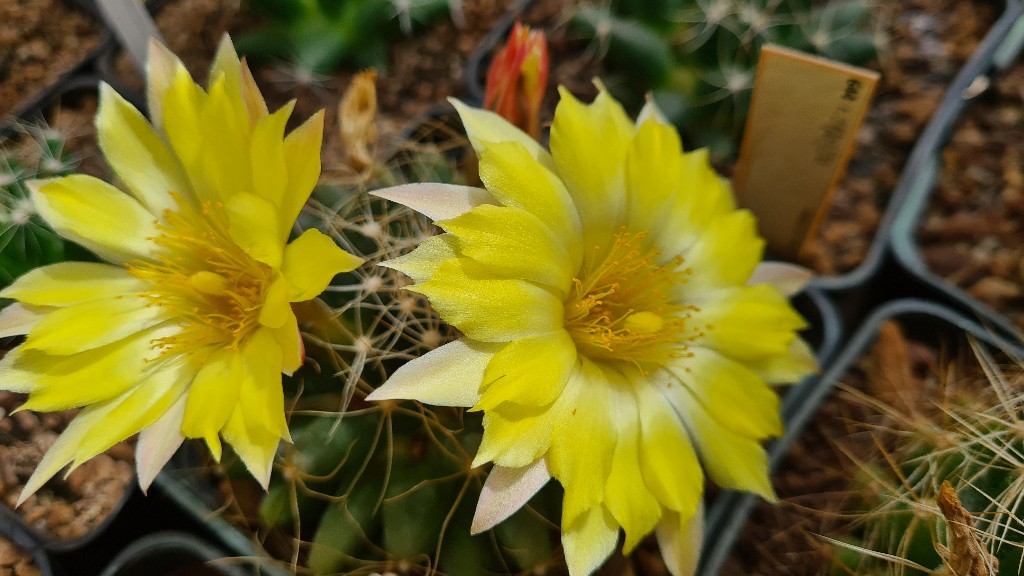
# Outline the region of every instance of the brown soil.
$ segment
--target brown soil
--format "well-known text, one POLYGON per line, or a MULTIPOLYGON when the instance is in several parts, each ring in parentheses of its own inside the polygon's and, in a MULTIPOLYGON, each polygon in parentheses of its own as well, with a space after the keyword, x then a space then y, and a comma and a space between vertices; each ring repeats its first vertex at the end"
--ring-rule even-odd
POLYGON ((997 3, 986 0, 911 0, 876 4, 876 20, 887 43, 880 48, 880 59, 869 66, 882 74, 875 98, 858 138, 858 149, 848 168, 846 177, 836 190, 825 221, 810 246, 804 263, 822 274, 833 275, 851 271, 863 262, 874 239, 879 222, 914 143, 937 108, 946 88, 960 68, 974 51, 998 14, 997 3))
POLYGON ((102 39, 102 28, 93 18, 64 0, 8 0, 0 3, 0 119, 51 84, 99 46, 102 39))
MULTIPOLYGON (((399 132, 412 121, 435 106, 443 105, 448 97, 466 98, 465 64, 484 36, 506 12, 509 2, 500 0, 474 0, 463 2, 463 21, 459 26, 449 19, 444 19, 410 37, 394 42, 390 49, 388 69, 380 71, 377 79, 379 150, 394 150, 399 132)), ((222 2, 218 0, 169 0, 156 16, 156 23, 169 48, 180 56, 195 78, 204 80, 217 44, 225 32, 237 35, 260 20, 236 2, 222 2)), ((338 130, 337 111, 339 102, 353 76, 352 71, 341 71, 326 77, 300 78, 284 62, 255 68, 254 73, 272 109, 292 99, 297 99, 293 119, 304 120, 322 108, 326 110, 324 169, 328 178, 350 172, 344 165, 344 147, 338 130)), ((580 56, 586 52, 567 32, 565 11, 566 3, 560 0, 535 0, 522 19, 524 23, 545 29, 548 35, 552 64, 544 117, 550 118, 557 98, 556 85, 563 84, 585 99, 597 93, 590 81, 599 71, 593 54, 580 56)), ((120 55, 114 67, 127 86, 141 91, 144 83, 126 56, 120 55)))
MULTIPOLYGON (((132 464, 134 453, 133 448, 125 443, 119 443, 103 453, 87 461, 65 478, 59 474, 16 509, 26 523, 55 539, 71 539, 84 536, 99 525, 117 508, 134 476, 132 464)), ((13 509, 24 485, 44 455, 74 416, 74 411, 38 414, 30 412, 10 413, 25 400, 23 396, 0 391, 0 412, 6 416, 0 420, 0 497, 7 506, 13 509)))
POLYGON ((1024 63, 1009 69, 995 84, 994 88, 967 107, 941 157, 943 163, 927 213, 918 231, 918 239, 923 259, 933 271, 1008 317, 1019 328, 1024 329, 1024 132, 1020 129, 1024 118, 1024 63))
MULTIPOLYGON (((872 350, 842 379, 840 389, 833 393, 793 446, 773 480, 780 502, 776 505, 759 502, 721 574, 727 576, 756 574, 766 576, 805 576, 847 573, 835 567, 837 548, 822 539, 819 535, 841 540, 861 533, 865 506, 878 505, 884 493, 879 482, 892 473, 883 455, 907 443, 905 430, 927 423, 929 429, 947 429, 956 425, 943 414, 940 406, 962 406, 969 401, 982 402, 990 398, 977 364, 958 339, 943 344, 941 349, 906 338, 897 322, 885 323, 872 350), (946 354, 948 346, 954 346, 955 355, 946 354), (867 470, 875 470, 876 476, 868 476, 867 470)), ((856 573, 880 573, 877 566, 864 572, 862 565, 856 573)))
POLYGON ((26 553, 8 540, 0 536, 0 576, 41 576, 41 573, 30 555, 26 553))

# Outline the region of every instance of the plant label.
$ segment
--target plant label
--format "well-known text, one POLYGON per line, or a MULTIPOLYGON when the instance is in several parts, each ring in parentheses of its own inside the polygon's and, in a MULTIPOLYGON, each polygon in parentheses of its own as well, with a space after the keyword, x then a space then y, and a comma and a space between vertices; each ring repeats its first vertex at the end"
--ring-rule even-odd
POLYGON ((832 191, 842 176, 855 147, 857 133, 867 112, 879 75, 875 72, 773 45, 762 48, 744 137, 734 175, 734 183, 739 204, 757 214, 761 231, 773 253, 789 259, 796 259, 805 243, 813 237, 827 210, 832 191))

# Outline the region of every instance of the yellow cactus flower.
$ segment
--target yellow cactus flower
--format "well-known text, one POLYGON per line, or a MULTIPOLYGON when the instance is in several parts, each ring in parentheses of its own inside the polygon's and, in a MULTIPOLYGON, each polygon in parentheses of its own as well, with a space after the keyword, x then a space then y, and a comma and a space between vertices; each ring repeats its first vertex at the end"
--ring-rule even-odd
POLYGON ((221 438, 230 443, 253 475, 266 487, 279 439, 289 439, 280 374, 290 374, 303 363, 303 345, 290 303, 315 298, 337 273, 353 270, 363 261, 341 250, 330 238, 312 229, 287 243, 294 221, 319 178, 323 115, 319 113, 286 136, 284 132, 293 102, 271 114, 245 65, 226 36, 213 63, 207 91, 195 84, 181 61, 159 44, 151 43, 147 95, 153 125, 107 85, 101 85, 96 125, 100 147, 128 193, 90 176, 78 175, 31 184, 32 198, 40 214, 59 234, 92 250, 106 263, 66 262, 31 270, 0 293, 17 301, 0 313, 0 335, 27 334, 25 341, 0 361, 0 388, 30 394, 20 409, 47 411, 84 407, 44 457, 19 498, 23 501, 69 462, 73 468, 117 442, 141 431, 137 447, 139 482, 145 488, 185 437, 204 439, 215 457, 221 457, 221 438))
POLYGON ((427 239, 414 252, 383 264, 413 277, 412 290, 426 295, 440 315, 464 336, 404 365, 369 400, 406 399, 483 411, 484 435, 473 465, 493 463, 478 505, 473 531, 486 530, 514 512, 553 476, 563 485, 562 540, 570 575, 579 576, 594 572, 616 547, 620 526, 625 532, 623 551, 630 552, 645 535, 655 531, 672 574, 692 573, 702 537, 702 464, 715 484, 773 497, 761 440, 782 433, 777 397, 767 384, 796 381, 817 367, 811 351, 795 332, 806 325, 785 298, 807 280, 804 270, 784 264, 761 263, 763 244, 751 213, 736 208, 729 185, 710 168, 705 151, 684 153, 677 133, 650 104, 636 125, 604 90, 587 106, 562 89, 551 132, 551 152, 495 114, 455 103, 480 160, 479 173, 485 188, 432 184, 406 185, 374 193, 430 216, 446 233, 427 239))

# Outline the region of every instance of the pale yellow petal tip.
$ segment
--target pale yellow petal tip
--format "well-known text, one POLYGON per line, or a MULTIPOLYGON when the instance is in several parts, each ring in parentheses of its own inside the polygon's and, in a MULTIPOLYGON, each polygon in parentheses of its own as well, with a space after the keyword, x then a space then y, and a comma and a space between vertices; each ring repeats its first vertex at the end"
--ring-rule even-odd
POLYGON ((403 391, 400 387, 392 385, 390 381, 378 387, 365 397, 365 400, 377 402, 403 400, 408 399, 403 396, 403 391))
POLYGON ((471 534, 477 534, 490 529, 508 518, 523 507, 551 478, 546 462, 543 458, 525 467, 519 468, 511 468, 500 466, 494 466, 489 473, 481 492, 471 525, 471 534))
POLYGON ((36 201, 36 197, 40 194, 45 194, 44 188, 48 187, 49 185, 63 180, 68 177, 53 177, 55 178, 35 179, 29 180, 25 182, 25 185, 28 189, 34 201, 36 201))
POLYGON ((649 121, 675 129, 674 128, 655 101, 652 93, 648 92, 645 97, 645 103, 638 116, 635 124, 638 127, 649 121))
POLYGON ((45 468, 40 465, 33 473, 23 488, 15 504, 15 508, 18 508, 43 486, 62 468, 69 463, 65 462, 58 467, 46 466, 45 468))
POLYGON ((801 292, 815 276, 813 271, 802 266, 785 262, 765 261, 758 265, 748 282, 748 285, 767 284, 776 288, 783 296, 791 297, 801 292))

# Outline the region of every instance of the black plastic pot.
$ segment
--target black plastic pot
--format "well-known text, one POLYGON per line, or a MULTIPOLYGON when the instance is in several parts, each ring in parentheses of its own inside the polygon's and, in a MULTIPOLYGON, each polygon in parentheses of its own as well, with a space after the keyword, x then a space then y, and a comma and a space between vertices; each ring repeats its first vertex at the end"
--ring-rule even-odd
POLYGON ((43 576, 54 576, 58 574, 54 569, 45 551, 38 540, 11 511, 0 506, 0 536, 11 542, 23 552, 31 556, 33 562, 43 576))
POLYGON ((963 103, 963 95, 978 76, 1013 57, 1006 54, 1014 42, 1019 46, 1024 30, 1019 22, 1024 6, 1016 0, 1009 0, 1001 15, 947 89, 940 105, 917 140, 903 168, 900 179, 890 198, 863 264, 842 275, 817 277, 809 284, 830 294, 837 302, 849 326, 855 326, 876 307, 891 299, 912 297, 929 298, 934 294, 915 279, 922 277, 916 264, 905 257, 900 241, 908 212, 920 213, 920 176, 934 160, 938 142, 944 140, 963 103))
MULTIPOLYGON (((880 327, 885 321, 892 319, 903 320, 909 335, 924 341, 936 341, 940 336, 960 332, 965 333, 994 349, 1002 350, 1013 357, 1024 360, 1024 348, 1014 344, 985 329, 978 323, 949 308, 927 301, 912 299, 902 299, 890 302, 874 311, 820 376, 809 378, 788 392, 783 401, 782 412, 786 427, 785 434, 768 446, 770 471, 777 471, 791 447, 840 380, 870 348, 877 338, 880 327)), ((752 511, 758 502, 758 497, 747 493, 727 492, 715 504, 708 517, 717 519, 716 531, 707 530, 699 575, 710 576, 717 574, 730 554, 752 511)))
POLYGON ((182 532, 166 531, 148 535, 132 543, 121 551, 99 576, 243 576, 249 573, 226 560, 224 553, 196 536, 182 532))
POLYGON ((989 84, 991 76, 1000 74, 1014 62, 1024 46, 1024 3, 1012 1, 985 41, 951 86, 932 125, 921 140, 900 186, 904 201, 893 223, 890 240, 893 252, 899 264, 937 299, 945 302, 998 331, 1005 337, 1024 341, 1020 329, 1012 325, 1007 318, 971 296, 964 290, 948 282, 929 269, 922 258, 915 239, 916 232, 925 214, 940 168, 942 151, 949 139, 957 121, 970 104, 970 99, 977 95, 972 87, 989 84))
MULTIPOLYGON (((203 471, 203 462, 194 446, 186 444, 175 456, 172 461, 156 478, 149 497, 163 501, 184 513, 186 521, 184 527, 190 532, 205 534, 223 547, 227 557, 236 558, 232 562, 232 567, 247 575, 270 576, 287 576, 293 573, 281 567, 281 562, 272 559, 256 544, 254 535, 245 533, 239 528, 226 520, 221 511, 223 504, 221 496, 210 478, 203 471)), ((103 576, 114 576, 104 572, 103 576)), ((231 575, 237 572, 224 572, 231 575)))
MULTIPOLYGON (((89 53, 82 56, 81 60, 61 75, 58 79, 38 93, 14 107, 9 114, 9 118, 27 121, 40 117, 60 94, 87 84, 95 87, 98 81, 98 77, 95 72, 95 65, 104 53, 114 48, 116 41, 106 28, 95 4, 94 0, 66 0, 94 18, 103 38, 97 47, 89 53)), ((0 141, 16 134, 16 128, 8 122, 0 122, 0 141)))

